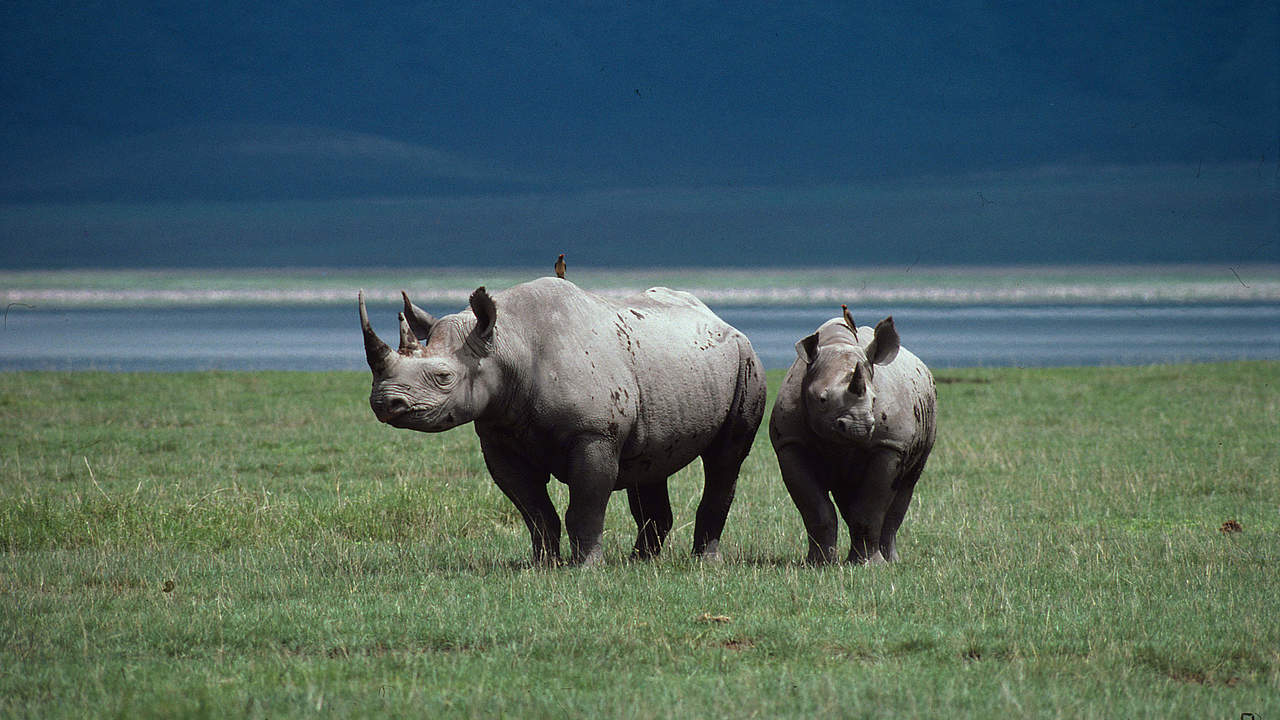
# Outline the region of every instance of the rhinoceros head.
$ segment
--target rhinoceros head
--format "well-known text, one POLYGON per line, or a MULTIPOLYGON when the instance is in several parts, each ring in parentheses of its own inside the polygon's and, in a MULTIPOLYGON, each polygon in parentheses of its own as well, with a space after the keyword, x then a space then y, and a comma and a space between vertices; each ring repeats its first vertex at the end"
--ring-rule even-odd
POLYGON ((362 291, 359 296, 359 310, 367 360, 374 377, 369 403, 378 420, 396 427, 429 432, 440 432, 476 419, 485 409, 494 393, 492 373, 482 373, 481 368, 491 348, 496 317, 496 305, 482 286, 469 297, 474 319, 463 313, 447 316, 438 320, 416 306, 402 292, 405 308, 400 314, 400 347, 394 351, 377 336, 370 325, 362 291))
POLYGON ((877 324, 872 341, 864 348, 856 342, 856 330, 843 323, 829 323, 796 344, 797 354, 807 366, 802 383, 802 390, 809 427, 819 436, 831 441, 861 443, 869 441, 875 429, 876 420, 873 410, 875 397, 874 380, 875 366, 892 362, 899 350, 899 340, 892 318, 888 317, 877 324))

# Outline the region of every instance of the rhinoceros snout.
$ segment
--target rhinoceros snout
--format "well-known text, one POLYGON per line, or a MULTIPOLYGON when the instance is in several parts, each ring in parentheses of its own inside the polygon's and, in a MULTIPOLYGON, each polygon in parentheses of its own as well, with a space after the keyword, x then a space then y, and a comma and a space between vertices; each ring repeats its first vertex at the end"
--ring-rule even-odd
POLYGON ((835 420, 835 428, 838 434, 843 437, 855 440, 869 436, 874 432, 874 421, 867 423, 856 422, 853 418, 847 417, 841 417, 835 420))
POLYGON ((398 396, 385 396, 372 399, 370 403, 376 417, 380 422, 390 424, 396 419, 411 412, 412 408, 409 402, 406 398, 398 396))

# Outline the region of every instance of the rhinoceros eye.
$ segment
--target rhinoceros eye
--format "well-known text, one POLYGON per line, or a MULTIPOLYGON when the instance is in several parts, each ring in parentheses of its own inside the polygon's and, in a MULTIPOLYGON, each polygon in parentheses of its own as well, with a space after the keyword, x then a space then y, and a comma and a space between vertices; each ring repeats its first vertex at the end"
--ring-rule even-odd
POLYGON ((437 385, 442 387, 446 387, 452 384, 454 380, 454 373, 447 371, 439 371, 432 373, 432 378, 437 385))

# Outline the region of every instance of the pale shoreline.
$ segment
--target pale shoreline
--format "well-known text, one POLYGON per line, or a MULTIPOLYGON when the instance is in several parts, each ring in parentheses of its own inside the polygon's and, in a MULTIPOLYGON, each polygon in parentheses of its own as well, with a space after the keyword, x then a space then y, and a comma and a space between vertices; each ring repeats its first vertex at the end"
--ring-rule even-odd
MULTIPOLYGON (((687 290, 711 305, 921 304, 925 305, 1128 304, 1201 303, 1280 303, 1280 264, 1237 265, 821 268, 671 268, 570 270, 569 277, 583 287, 607 296, 623 297, 658 284, 687 290)), ((544 269, 413 268, 313 269, 0 271, 0 304, 38 309, 246 305, 331 305, 353 303, 356 292, 363 288, 371 302, 398 303, 403 288, 420 304, 463 305, 474 287, 482 284, 494 290, 547 274, 544 269)))

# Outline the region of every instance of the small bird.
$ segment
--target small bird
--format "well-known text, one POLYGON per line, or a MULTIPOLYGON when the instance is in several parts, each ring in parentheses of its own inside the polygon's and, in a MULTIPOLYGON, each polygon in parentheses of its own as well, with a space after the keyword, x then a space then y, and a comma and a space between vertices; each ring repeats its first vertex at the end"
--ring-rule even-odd
POLYGON ((564 258, 564 254, 560 253, 555 264, 555 272, 557 277, 562 279, 565 278, 565 274, 567 267, 564 258))
POLYGON ((857 328, 853 318, 846 304, 841 304, 843 317, 845 323, 853 333, 856 341, 857 335, 857 328))

